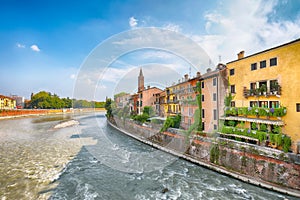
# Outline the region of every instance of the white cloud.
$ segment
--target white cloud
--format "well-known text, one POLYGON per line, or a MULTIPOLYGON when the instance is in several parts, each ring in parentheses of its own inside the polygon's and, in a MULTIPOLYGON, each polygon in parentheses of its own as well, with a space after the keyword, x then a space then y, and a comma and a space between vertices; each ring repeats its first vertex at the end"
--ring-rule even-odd
POLYGON ((139 21, 135 18, 134 17, 130 17, 129 22, 129 24, 131 28, 135 28, 138 24, 137 22, 139 21))
POLYGON ((18 48, 25 48, 25 45, 18 43, 16 44, 18 48))
POLYGON ((181 32, 181 30, 180 26, 172 23, 170 23, 162 27, 165 29, 176 32, 181 32))
POLYGON ((293 21, 281 20, 271 18, 272 14, 276 13, 275 7, 279 1, 247 0, 243 1, 235 0, 223 5, 223 7, 209 12, 204 16, 206 20, 205 28, 208 34, 204 36, 192 36, 192 38, 200 44, 207 52, 212 59, 217 63, 220 54, 223 62, 228 62, 236 59, 236 54, 242 50, 245 50, 246 55, 252 54, 260 51, 269 48, 291 41, 300 37, 300 20, 298 19, 293 21))
POLYGON ((39 52, 40 50, 40 49, 35 43, 33 46, 32 44, 30 48, 34 51, 39 52))
POLYGON ((71 79, 75 79, 76 78, 76 74, 71 74, 70 77, 71 79))
POLYGON ((124 76, 133 69, 135 68, 131 67, 123 69, 114 68, 110 67, 109 69, 108 67, 104 74, 103 74, 101 78, 100 76, 101 81, 111 82, 116 83, 124 76))

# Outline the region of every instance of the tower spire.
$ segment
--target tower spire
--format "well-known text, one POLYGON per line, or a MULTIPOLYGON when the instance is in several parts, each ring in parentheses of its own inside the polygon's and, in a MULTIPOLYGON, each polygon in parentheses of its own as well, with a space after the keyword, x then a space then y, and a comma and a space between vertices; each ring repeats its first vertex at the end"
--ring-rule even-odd
POLYGON ((140 68, 140 72, 138 78, 138 92, 145 90, 144 89, 144 78, 142 70, 142 68, 140 68))

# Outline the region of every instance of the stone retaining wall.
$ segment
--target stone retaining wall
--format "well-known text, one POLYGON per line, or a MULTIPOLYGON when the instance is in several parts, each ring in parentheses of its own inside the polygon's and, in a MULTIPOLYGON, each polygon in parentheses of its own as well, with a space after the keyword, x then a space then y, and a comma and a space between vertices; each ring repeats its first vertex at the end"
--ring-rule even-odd
POLYGON ((138 125, 129 120, 122 120, 115 118, 118 127, 131 133, 139 136, 153 143, 175 152, 188 160, 195 159, 202 165, 215 170, 254 184, 263 186, 267 188, 300 197, 300 154, 285 153, 278 150, 249 144, 218 137, 214 138, 203 137, 199 136, 187 139, 180 131, 172 130, 169 132, 159 133, 159 127, 154 128, 138 125))

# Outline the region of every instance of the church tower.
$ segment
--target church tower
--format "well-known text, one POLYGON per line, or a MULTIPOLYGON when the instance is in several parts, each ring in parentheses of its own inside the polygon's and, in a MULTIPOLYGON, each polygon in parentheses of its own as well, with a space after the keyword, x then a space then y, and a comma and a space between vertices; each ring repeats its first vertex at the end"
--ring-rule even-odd
POLYGON ((145 90, 144 89, 144 78, 142 70, 142 68, 140 68, 140 72, 138 78, 138 92, 145 90))

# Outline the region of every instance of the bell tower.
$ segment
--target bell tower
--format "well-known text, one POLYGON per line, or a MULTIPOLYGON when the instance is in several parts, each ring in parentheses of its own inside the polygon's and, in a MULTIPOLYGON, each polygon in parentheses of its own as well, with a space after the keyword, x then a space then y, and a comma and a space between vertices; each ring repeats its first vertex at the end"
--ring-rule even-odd
POLYGON ((140 68, 140 72, 138 78, 138 92, 145 90, 144 89, 144 78, 142 70, 142 68, 140 68))

